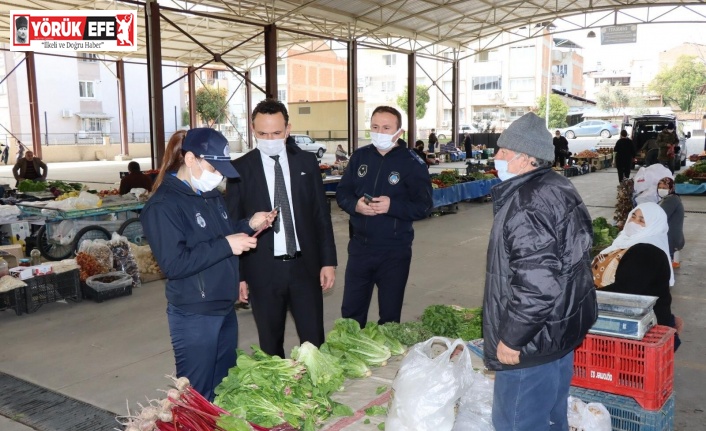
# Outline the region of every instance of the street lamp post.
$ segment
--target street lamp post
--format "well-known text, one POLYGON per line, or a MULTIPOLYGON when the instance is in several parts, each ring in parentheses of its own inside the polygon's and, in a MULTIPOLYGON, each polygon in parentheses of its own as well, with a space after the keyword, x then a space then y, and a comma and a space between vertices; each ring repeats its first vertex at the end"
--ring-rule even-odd
POLYGON ((546 128, 549 129, 550 98, 551 84, 551 75, 552 57, 553 41, 550 36, 548 61, 547 74, 547 83, 545 105, 545 118, 546 128))

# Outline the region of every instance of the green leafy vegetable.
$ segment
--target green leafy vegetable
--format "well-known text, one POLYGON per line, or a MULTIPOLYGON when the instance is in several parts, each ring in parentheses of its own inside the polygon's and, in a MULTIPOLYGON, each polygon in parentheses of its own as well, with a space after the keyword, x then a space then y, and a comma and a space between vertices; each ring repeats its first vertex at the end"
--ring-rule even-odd
POLYGON ((419 321, 414 321, 410 322, 402 322, 404 323, 389 322, 384 324, 379 327, 384 334, 390 338, 395 339, 405 346, 411 346, 424 341, 432 337, 434 334, 430 331, 419 321))
POLYGON ((366 409, 365 410, 365 414, 369 416, 386 416, 388 411, 386 407, 382 406, 373 406, 366 409))
POLYGON ((26 179, 21 181, 18 185, 17 189, 21 192, 39 192, 47 190, 47 183, 42 181, 35 181, 26 179))
POLYGON ((252 428, 246 420, 232 416, 222 415, 218 420, 217 425, 226 431, 252 431, 252 428))
POLYGON ((435 335, 452 338, 459 338, 466 341, 482 337, 482 309, 478 308, 470 309, 456 306, 440 305, 431 305, 424 310, 422 317, 422 322, 424 326, 435 335))
POLYGON ((300 346, 295 347, 292 351, 291 356, 294 359, 304 364, 313 384, 318 387, 323 389, 326 393, 331 394, 340 388, 343 384, 345 378, 344 371, 337 358, 327 353, 323 353, 315 346, 309 342, 305 342, 300 346))
POLYGON ((377 342, 386 346, 391 351, 391 355, 395 356, 404 354, 405 350, 404 346, 397 340, 393 338, 386 336, 380 329, 378 324, 374 322, 368 322, 365 327, 361 332, 377 342))
POLYGON ((379 395, 387 391, 388 387, 386 386, 379 386, 376 390, 376 395, 379 395))
POLYGON ((371 423, 370 419, 368 418, 366 418, 363 422, 363 424, 367 424, 366 425, 371 423))
POLYGON ((385 366, 391 355, 389 348, 364 334, 355 320, 342 318, 335 321, 333 330, 328 333, 326 344, 331 348, 344 352, 344 356, 349 355, 353 355, 364 361, 368 366, 385 366))
POLYGON ((384 422, 380 422, 382 423, 378 424, 377 428, 382 431, 386 430, 385 429, 385 424, 384 422))

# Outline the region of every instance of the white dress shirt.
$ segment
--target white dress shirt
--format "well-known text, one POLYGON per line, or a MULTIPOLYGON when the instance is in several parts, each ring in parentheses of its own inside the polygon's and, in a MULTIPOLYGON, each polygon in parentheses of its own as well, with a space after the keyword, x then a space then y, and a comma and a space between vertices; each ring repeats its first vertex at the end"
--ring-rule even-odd
MULTIPOLYGON (((273 210, 274 208, 275 178, 275 161, 271 157, 260 152, 270 200, 273 210)), ((279 161, 282 169, 287 192, 287 196, 292 214, 292 218, 296 237, 296 222, 292 200, 291 182, 290 173, 286 149, 286 146, 279 154, 279 161)), ((279 232, 274 232, 274 256, 278 256, 287 254, 285 232, 284 227, 281 223, 281 217, 279 214, 274 223, 280 223, 280 227, 279 232)), ((297 251, 300 251, 300 246, 297 237, 296 240, 297 251)))

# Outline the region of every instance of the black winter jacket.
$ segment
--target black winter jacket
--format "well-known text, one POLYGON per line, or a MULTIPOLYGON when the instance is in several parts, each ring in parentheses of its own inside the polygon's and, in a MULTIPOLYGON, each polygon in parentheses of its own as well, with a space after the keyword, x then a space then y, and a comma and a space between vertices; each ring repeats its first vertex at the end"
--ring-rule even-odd
POLYGON ((235 223, 230 220, 225 202, 218 189, 198 195, 185 183, 167 172, 162 183, 144 207, 140 217, 144 231, 157 261, 167 278, 166 295, 168 302, 186 311, 208 315, 223 315, 232 310, 238 296, 239 274, 239 259, 233 253, 225 237, 236 232, 252 233, 247 220, 235 223))
POLYGON ((426 163, 412 150, 407 148, 404 141, 398 139, 398 145, 383 156, 372 144, 354 151, 345 172, 336 190, 336 196, 339 206, 350 215, 349 225, 351 237, 366 245, 380 247, 410 246, 413 242, 414 234, 412 223, 428 216, 433 204, 431 182, 426 163), (355 211, 357 201, 367 193, 373 197, 386 196, 390 197, 390 207, 386 214, 371 216, 365 216, 355 211))
POLYGON ((540 168, 493 186, 492 195, 495 215, 487 253, 487 265, 483 312, 484 358, 487 367, 492 370, 507 370, 539 365, 559 359, 577 347, 597 318, 597 305, 589 252, 592 245, 592 225, 590 216, 578 193, 569 180, 548 168, 540 168), (520 363, 516 366, 501 364, 497 358, 497 346, 500 341, 512 349, 520 351, 520 363))

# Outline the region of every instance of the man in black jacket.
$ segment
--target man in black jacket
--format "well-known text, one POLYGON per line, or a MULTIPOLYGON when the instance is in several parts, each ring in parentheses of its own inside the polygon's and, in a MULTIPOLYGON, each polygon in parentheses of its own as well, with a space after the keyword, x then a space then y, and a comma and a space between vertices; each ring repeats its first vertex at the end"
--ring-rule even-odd
POLYGON ((252 115, 252 131, 257 140, 257 148, 232 162, 241 177, 228 183, 226 202, 233 219, 245 218, 254 207, 261 211, 279 209, 277 217, 271 229, 264 230, 258 238, 259 247, 251 253, 246 253, 240 257, 240 302, 249 300, 258 330, 260 346, 267 354, 284 357, 284 336, 287 311, 291 311, 301 343, 307 341, 317 346, 324 342, 323 314, 323 293, 334 285, 337 258, 330 215, 317 159, 314 154, 302 150, 295 145, 284 144, 290 132, 288 112, 281 102, 267 98, 256 106, 252 115))
POLYGON ((336 198, 340 207, 350 215, 349 230, 348 260, 345 276, 345 288, 341 310, 342 317, 355 319, 362 327, 366 326, 369 307, 375 284, 378 288, 379 323, 400 322, 402 305, 411 262, 414 233, 412 222, 428 216, 432 206, 432 190, 430 177, 425 162, 402 140, 401 115, 394 107, 380 106, 373 111, 371 122, 371 135, 372 145, 364 146, 353 153, 348 166, 337 188, 336 198))
POLYGON ((487 368, 496 371, 492 419, 496 430, 533 431, 553 429, 568 429, 566 401, 573 372, 573 350, 579 345, 597 317, 596 296, 591 272, 589 251, 592 244, 592 226, 590 216, 578 193, 569 180, 551 169, 554 150, 544 120, 530 112, 511 124, 499 137, 495 165, 502 183, 493 187, 494 221, 489 240, 483 310, 484 357, 487 368))
POLYGON ((563 168, 566 164, 566 160, 569 153, 569 145, 567 139, 563 136, 562 136, 560 131, 556 129, 555 133, 555 137, 553 138, 554 152, 554 165, 563 168))

